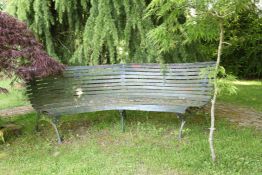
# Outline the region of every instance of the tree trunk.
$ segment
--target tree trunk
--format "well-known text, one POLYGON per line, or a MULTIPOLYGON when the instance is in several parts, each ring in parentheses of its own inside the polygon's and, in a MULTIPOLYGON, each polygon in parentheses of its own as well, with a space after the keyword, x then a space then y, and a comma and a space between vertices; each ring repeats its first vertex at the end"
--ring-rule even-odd
POLYGON ((214 147, 214 139, 215 121, 215 106, 218 89, 217 84, 217 75, 220 62, 221 58, 223 44, 224 36, 224 32, 223 21, 221 21, 219 25, 220 25, 220 37, 218 49, 216 65, 215 69, 214 86, 214 92, 213 97, 211 101, 211 122, 209 138, 209 143, 210 147, 211 155, 213 162, 217 159, 216 158, 214 147))

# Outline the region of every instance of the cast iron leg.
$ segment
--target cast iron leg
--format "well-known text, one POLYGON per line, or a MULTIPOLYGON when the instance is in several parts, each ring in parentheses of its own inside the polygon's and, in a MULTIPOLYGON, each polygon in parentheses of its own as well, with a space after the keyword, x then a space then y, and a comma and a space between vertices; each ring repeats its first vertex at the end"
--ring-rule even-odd
POLYGON ((121 126, 122 132, 125 132, 125 125, 124 120, 126 116, 126 111, 124 110, 119 110, 120 115, 121 119, 121 126))
POLYGON ((0 139, 1 139, 4 144, 5 142, 4 135, 4 131, 2 130, 0 130, 0 139))
POLYGON ((182 134, 183 128, 186 122, 185 117, 183 114, 177 114, 181 122, 181 125, 179 131, 178 139, 180 142, 182 138, 182 134))
POLYGON ((61 137, 57 128, 57 125, 59 121, 59 116, 56 116, 52 118, 51 123, 51 124, 53 127, 57 136, 58 145, 59 144, 63 143, 62 142, 62 141, 61 137))

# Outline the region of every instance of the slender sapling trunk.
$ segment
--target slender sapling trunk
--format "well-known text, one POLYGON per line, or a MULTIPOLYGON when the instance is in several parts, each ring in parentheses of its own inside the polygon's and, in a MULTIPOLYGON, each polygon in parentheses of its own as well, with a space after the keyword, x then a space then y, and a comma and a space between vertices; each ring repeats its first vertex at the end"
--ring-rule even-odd
POLYGON ((218 91, 217 82, 217 75, 221 58, 223 44, 224 36, 224 32, 223 21, 221 21, 219 25, 220 25, 220 37, 218 49, 216 65, 215 69, 214 86, 214 92, 213 97, 211 101, 211 122, 209 138, 209 143, 210 147, 211 155, 213 162, 216 160, 216 156, 214 146, 214 139, 215 121, 215 107, 216 99, 218 91))

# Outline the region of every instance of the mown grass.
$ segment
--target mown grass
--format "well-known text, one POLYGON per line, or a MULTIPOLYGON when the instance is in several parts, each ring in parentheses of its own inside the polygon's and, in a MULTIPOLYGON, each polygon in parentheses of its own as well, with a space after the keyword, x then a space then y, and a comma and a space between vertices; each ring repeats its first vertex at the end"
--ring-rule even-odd
POLYGON ((219 101, 236 105, 240 106, 247 107, 254 109, 258 111, 262 111, 262 81, 247 81, 241 80, 243 81, 237 81, 234 83, 237 88, 238 88, 237 93, 236 95, 223 95, 218 98, 219 101))
POLYGON ((7 94, 1 94, 0 92, 0 109, 2 109, 14 107, 26 105, 29 105, 29 102, 27 101, 24 92, 25 94, 25 90, 21 88, 17 88, 13 86, 10 85, 11 81, 10 79, 3 79, 5 80, 0 80, 0 87, 2 87, 8 89, 9 93, 7 94))
MULTIPOLYGON (((23 174, 27 175, 44 174, 123 174, 228 174, 262 174, 262 133, 251 128, 239 128, 224 121, 218 121, 215 137, 215 143, 218 159, 214 165, 210 159, 208 143, 208 130, 209 122, 207 116, 199 115, 189 119, 185 129, 185 135, 182 142, 178 142, 176 138, 178 133, 178 121, 175 115, 171 113, 153 113, 133 111, 129 111, 126 124, 126 133, 121 132, 118 112, 114 111, 107 111, 69 116, 62 117, 62 123, 59 128, 64 136, 64 143, 61 145, 56 144, 55 136, 53 130, 47 122, 42 122, 41 127, 41 132, 37 133, 34 130, 35 114, 30 114, 12 118, 13 122, 20 124, 24 126, 23 132, 22 136, 9 138, 6 144, 0 145, 0 174, 23 174)), ((0 123, 10 122, 10 119, 2 119, 0 123)))

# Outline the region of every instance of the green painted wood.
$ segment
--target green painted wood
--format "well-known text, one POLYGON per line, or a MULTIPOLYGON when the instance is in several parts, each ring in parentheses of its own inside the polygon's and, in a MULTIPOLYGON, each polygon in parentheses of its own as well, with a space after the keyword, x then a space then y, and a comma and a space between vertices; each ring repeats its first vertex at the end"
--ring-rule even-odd
POLYGON ((64 114, 95 111, 100 110, 135 110, 177 112, 183 112, 187 107, 194 106, 201 106, 207 103, 211 99, 212 85, 208 82, 207 77, 200 76, 200 73, 203 68, 214 66, 214 62, 205 62, 201 63, 170 64, 162 66, 158 64, 138 64, 116 65, 83 66, 67 67, 63 75, 57 76, 52 76, 45 78, 37 78, 32 81, 27 83, 27 93, 32 105, 37 111, 41 111, 53 115, 64 114))
MULTIPOLYGON (((138 69, 132 69, 126 70, 125 68, 125 75, 139 75, 158 76, 167 76, 169 75, 174 76, 178 76, 195 75, 199 75, 200 69, 194 70, 196 71, 186 69, 174 70, 168 70, 165 72, 161 72, 161 70, 158 70, 150 71, 146 69, 136 70, 138 69)), ((121 75, 121 71, 109 72, 103 72, 103 71, 95 73, 90 73, 92 72, 86 71, 78 72, 77 74, 74 72, 68 72, 68 71, 64 73, 63 76, 70 77, 79 75, 80 76, 88 76, 86 77, 95 76, 114 76, 121 75)))
MULTIPOLYGON (((62 103, 66 101, 77 101, 82 102, 88 99, 92 99, 98 97, 101 99, 106 98, 112 99, 115 98, 123 98, 123 96, 129 98, 127 99, 136 98, 141 98, 141 96, 147 98, 152 99, 150 98, 161 99, 166 99, 168 98, 173 99, 177 99, 190 101, 195 102, 195 101, 202 102, 202 101, 207 102, 209 99, 209 97, 200 96, 194 95, 188 95, 187 97, 180 95, 182 96, 168 95, 159 95, 159 94, 152 97, 152 94, 148 94, 140 95, 142 94, 128 95, 124 94, 114 95, 109 94, 105 95, 106 94, 99 94, 101 95, 97 95, 81 96, 82 97, 76 96, 67 97, 60 95, 61 96, 42 98, 34 98, 36 97, 31 98, 35 103, 36 104, 41 105, 57 103, 62 103)), ((188 106, 196 106, 192 104, 188 106)), ((107 101, 110 102, 110 100, 107 101)))
POLYGON ((162 101, 154 99, 155 100, 150 101, 150 99, 144 100, 134 100, 132 101, 128 99, 114 100, 116 99, 110 99, 106 101, 103 98, 102 100, 98 100, 80 101, 82 100, 76 101, 69 101, 60 103, 48 104, 42 106, 43 111, 44 110, 47 110, 55 108, 67 107, 69 106, 74 107, 91 108, 95 108, 99 106, 108 106, 106 105, 114 106, 116 107, 126 105, 124 106, 133 105, 153 105, 172 106, 189 106, 193 105, 199 107, 197 106, 201 106, 205 104, 205 102, 196 102, 196 101, 193 103, 189 101, 181 100, 171 101, 162 101))
POLYGON ((153 63, 137 64, 122 64, 106 65, 88 66, 80 66, 68 67, 67 70, 84 70, 88 68, 89 69, 119 69, 124 67, 124 68, 128 67, 135 68, 140 68, 144 67, 149 68, 159 68, 159 69, 163 67, 183 68, 185 67, 187 68, 204 67, 209 67, 207 66, 213 67, 215 66, 215 62, 211 61, 212 62, 207 62, 189 63, 185 63, 167 64, 161 65, 153 63))
POLYGON ((65 82, 68 86, 75 86, 75 87, 84 85, 99 86, 115 86, 123 83, 124 81, 126 85, 136 85, 142 84, 142 85, 146 84, 150 86, 154 86, 157 84, 164 86, 191 86, 191 84, 200 85, 202 86, 200 87, 206 86, 210 86, 210 84, 208 84, 208 80, 203 79, 197 80, 162 80, 142 79, 144 80, 138 79, 129 79, 122 81, 121 79, 107 80, 95 80, 89 81, 79 80, 79 81, 72 78, 73 79, 64 79, 64 81, 58 81, 54 80, 47 85, 48 84, 37 84, 33 86, 35 87, 30 87, 27 89, 38 88, 36 89, 43 88, 57 88, 64 87, 65 82))
MULTIPOLYGON (((171 91, 173 91, 173 93, 186 93, 198 94, 202 94, 202 92, 209 92, 213 89, 210 87, 168 87, 160 86, 156 87, 148 86, 129 86, 125 88, 123 88, 119 86, 112 86, 108 87, 106 86, 94 87, 90 87, 82 86, 78 88, 76 88, 75 93, 76 95, 80 90, 82 94, 96 93, 96 91, 99 95, 99 93, 115 91, 120 92, 124 91, 124 92, 128 91, 129 92, 152 92, 150 93, 155 92, 172 93, 171 91)), ((54 94, 55 93, 66 93, 66 89, 65 89, 45 88, 40 90, 42 91, 37 93, 37 94, 42 95, 40 94, 46 95, 50 94, 49 91, 52 90, 54 94)), ((31 91, 27 91, 28 94, 31 91)), ((72 91, 74 91, 73 88, 72 91)), ((29 94, 27 95, 32 95, 30 94, 29 94)))

